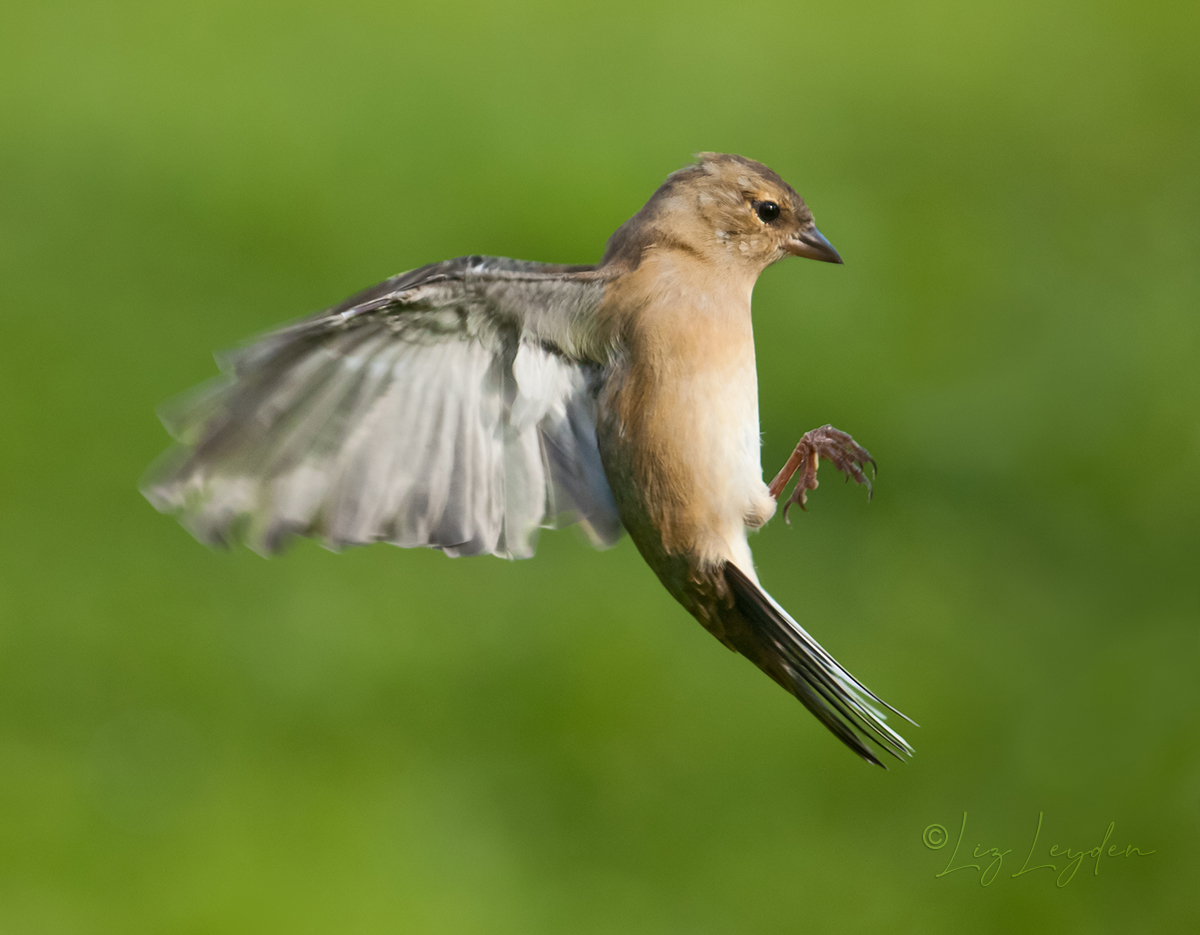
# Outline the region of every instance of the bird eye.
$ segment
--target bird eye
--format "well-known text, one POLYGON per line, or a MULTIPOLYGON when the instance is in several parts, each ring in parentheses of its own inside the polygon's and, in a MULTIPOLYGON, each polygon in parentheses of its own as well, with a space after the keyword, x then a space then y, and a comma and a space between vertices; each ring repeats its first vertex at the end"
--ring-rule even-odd
POLYGON ((772 201, 757 201, 753 205, 758 216, 764 223, 769 223, 777 219, 780 213, 780 208, 778 204, 772 201))

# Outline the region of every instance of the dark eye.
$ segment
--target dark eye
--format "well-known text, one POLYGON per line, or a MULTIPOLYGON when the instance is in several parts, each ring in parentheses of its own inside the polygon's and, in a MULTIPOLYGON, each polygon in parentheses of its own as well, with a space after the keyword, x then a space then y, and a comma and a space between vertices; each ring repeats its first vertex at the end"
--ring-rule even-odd
POLYGON ((758 217, 764 222, 769 223, 777 219, 780 213, 780 208, 778 204, 772 201, 760 201, 753 204, 758 217))

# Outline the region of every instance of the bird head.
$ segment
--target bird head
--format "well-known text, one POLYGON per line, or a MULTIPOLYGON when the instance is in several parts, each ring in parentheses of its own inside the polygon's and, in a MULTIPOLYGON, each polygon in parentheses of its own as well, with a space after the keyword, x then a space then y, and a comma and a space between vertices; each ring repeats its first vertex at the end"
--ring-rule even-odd
POLYGON ((621 260, 636 266, 647 249, 677 249, 696 254, 708 262, 740 268, 756 276, 764 268, 790 254, 840 264, 840 255, 817 229, 806 203, 779 175, 765 165, 740 156, 705 152, 698 155, 698 162, 672 173, 644 207, 610 237, 603 264, 621 260))

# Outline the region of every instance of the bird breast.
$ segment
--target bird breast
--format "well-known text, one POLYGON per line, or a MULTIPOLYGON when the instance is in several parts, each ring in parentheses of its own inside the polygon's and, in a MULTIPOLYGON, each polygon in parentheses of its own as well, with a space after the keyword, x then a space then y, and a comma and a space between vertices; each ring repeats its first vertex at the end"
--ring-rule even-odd
POLYGON ((651 537, 661 541, 643 544, 669 555, 686 554, 703 566, 747 555, 745 524, 762 525, 775 508, 761 477, 759 418, 753 337, 747 293, 741 302, 703 304, 683 302, 647 309, 626 332, 627 340, 601 400, 600 441, 606 469, 623 521, 635 539, 651 537))

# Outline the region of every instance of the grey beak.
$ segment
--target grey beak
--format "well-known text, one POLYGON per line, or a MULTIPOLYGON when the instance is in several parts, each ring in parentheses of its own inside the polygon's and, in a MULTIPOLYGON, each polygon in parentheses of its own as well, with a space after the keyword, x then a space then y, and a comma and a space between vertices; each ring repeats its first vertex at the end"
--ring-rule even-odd
POLYGON ((794 255, 821 261, 842 264, 843 260, 835 249, 816 227, 810 225, 788 240, 785 246, 788 252, 794 255))

